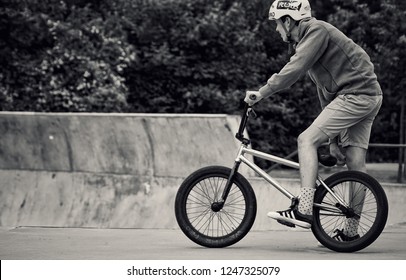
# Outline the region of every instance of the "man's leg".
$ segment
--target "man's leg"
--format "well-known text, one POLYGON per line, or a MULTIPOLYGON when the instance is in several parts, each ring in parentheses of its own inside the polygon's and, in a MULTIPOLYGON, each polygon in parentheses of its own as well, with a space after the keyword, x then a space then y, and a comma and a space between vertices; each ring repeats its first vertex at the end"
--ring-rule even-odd
MULTIPOLYGON (((353 108, 353 115, 357 112, 361 112, 363 108, 370 108, 370 112, 366 112, 365 118, 356 123, 348 128, 341 138, 346 149, 346 161, 348 169, 356 171, 366 172, 366 166, 365 162, 368 145, 373 121, 379 110, 382 102, 382 96, 373 96, 369 97, 361 96, 350 96, 350 99, 354 102, 349 102, 345 108, 349 109, 353 108), (363 105, 358 108, 352 105, 357 104, 363 105)), ((366 192, 365 188, 355 183, 350 186, 348 195, 349 199, 349 206, 354 209, 356 214, 361 214, 363 210, 366 192)), ((350 237, 346 240, 350 240, 359 237, 358 230, 361 219, 355 218, 346 219, 343 231, 344 236, 350 237)))
POLYGON ((318 147, 323 143, 327 142, 328 136, 325 134, 317 127, 312 125, 306 130, 298 137, 298 151, 300 167, 301 187, 300 194, 300 198, 298 207, 298 211, 303 214, 309 215, 313 215, 313 205, 314 195, 318 170, 318 164, 319 166, 317 151, 318 147))
MULTIPOLYGON (((268 216, 282 222, 287 225, 297 225, 303 227, 309 228, 312 221, 312 215, 308 214, 300 214, 303 212, 312 213, 315 185, 318 168, 317 149, 320 145, 329 139, 333 139, 339 135, 343 130, 350 129, 351 136, 363 126, 367 129, 361 138, 362 142, 367 146, 369 139, 370 125, 380 106, 381 97, 347 96, 339 95, 324 109, 308 129, 301 134, 298 139, 298 144, 300 168, 301 180, 302 186, 298 209, 290 209, 283 211, 269 212, 268 216)), ((362 169, 362 163, 361 165, 355 161, 349 165, 355 166, 362 169)), ((355 142, 355 138, 351 137, 348 139, 355 142)))
MULTIPOLYGON (((367 150, 363 148, 352 146, 346 147, 347 166, 349 170, 353 170, 357 171, 366 172, 366 166, 365 162, 367 150)), ((349 206, 353 208, 356 214, 361 214, 363 209, 365 197, 365 190, 363 186, 358 186, 355 184, 351 184, 349 191, 349 206)), ((346 221, 343 233, 347 236, 352 237, 356 236, 358 234, 359 218, 350 218, 346 220, 346 221)))
POLYGON ((286 225, 296 225, 305 228, 310 228, 313 218, 313 205, 316 180, 318 169, 318 161, 317 148, 324 142, 328 141, 328 136, 315 126, 312 125, 298 137, 298 148, 301 179, 301 184, 298 206, 284 211, 269 212, 268 217, 275 219, 286 225))
POLYGON ((345 148, 346 158, 346 162, 348 169, 349 170, 353 170, 357 171, 366 172, 366 155, 367 151, 366 149, 354 146, 349 146, 345 148))

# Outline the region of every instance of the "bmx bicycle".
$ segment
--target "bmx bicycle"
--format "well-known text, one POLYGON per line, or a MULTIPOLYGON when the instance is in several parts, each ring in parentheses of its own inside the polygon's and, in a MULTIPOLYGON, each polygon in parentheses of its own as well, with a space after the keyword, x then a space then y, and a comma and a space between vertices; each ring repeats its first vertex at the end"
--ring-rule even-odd
MULTIPOLYGON (((241 163, 244 163, 289 199, 293 208, 298 202, 298 198, 288 191, 276 180, 245 156, 246 154, 293 168, 299 169, 299 163, 250 148, 250 140, 244 137, 244 131, 249 117, 256 117, 254 110, 246 104, 241 119, 238 132, 235 136, 241 143, 233 168, 221 166, 212 166, 204 167, 195 171, 186 178, 178 189, 175 200, 175 213, 177 222, 184 234, 192 241, 202 246, 213 248, 227 247, 240 241, 250 230, 256 217, 257 205, 255 193, 251 185, 245 177, 238 172, 241 163)), ((356 171, 341 171, 324 179, 318 174, 313 207, 313 221, 311 230, 318 241, 327 248, 339 252, 353 252, 364 249, 375 241, 384 229, 388 214, 388 204, 386 195, 381 185, 372 177, 368 174, 356 171), (358 221, 358 235, 352 239, 339 238, 343 228, 351 219, 358 221)), ((319 156, 319 162, 327 166, 334 166, 337 160, 331 156, 319 156)))

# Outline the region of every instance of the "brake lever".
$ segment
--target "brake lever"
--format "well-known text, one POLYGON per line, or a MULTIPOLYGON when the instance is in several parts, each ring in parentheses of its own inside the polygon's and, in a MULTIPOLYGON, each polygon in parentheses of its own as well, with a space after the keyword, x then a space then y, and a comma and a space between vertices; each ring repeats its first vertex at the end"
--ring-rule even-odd
POLYGON ((247 112, 247 116, 251 118, 255 119, 257 118, 257 114, 256 113, 252 107, 250 107, 247 112))

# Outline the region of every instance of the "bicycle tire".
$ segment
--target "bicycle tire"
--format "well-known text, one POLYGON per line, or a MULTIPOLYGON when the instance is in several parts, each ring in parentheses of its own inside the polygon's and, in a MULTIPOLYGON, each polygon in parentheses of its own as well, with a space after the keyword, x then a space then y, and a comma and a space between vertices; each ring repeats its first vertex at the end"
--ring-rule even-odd
POLYGON ((351 206, 349 191, 351 187, 359 193, 353 193, 352 197, 359 195, 364 196, 361 208, 359 223, 357 230, 357 238, 353 240, 337 238, 337 233, 339 233, 348 221, 348 217, 339 211, 330 211, 316 205, 334 206, 335 201, 324 187, 318 186, 315 195, 314 220, 312 226, 312 231, 318 241, 326 247, 334 251, 341 252, 353 252, 361 250, 367 247, 377 239, 385 227, 388 215, 388 203, 386 195, 381 185, 372 177, 368 174, 356 171, 344 171, 335 174, 329 177, 324 181, 336 194, 341 196, 351 206))
POLYGON ((212 210, 211 206, 213 202, 218 202, 222 194, 225 185, 231 172, 230 168, 219 166, 210 166, 197 170, 185 179, 178 190, 175 201, 175 212, 177 223, 185 235, 194 242, 202 246, 213 248, 217 248, 226 247, 234 244, 241 240, 250 230, 254 222, 256 216, 257 206, 255 194, 249 182, 239 173, 235 174, 230 193, 222 209, 217 212, 212 210))

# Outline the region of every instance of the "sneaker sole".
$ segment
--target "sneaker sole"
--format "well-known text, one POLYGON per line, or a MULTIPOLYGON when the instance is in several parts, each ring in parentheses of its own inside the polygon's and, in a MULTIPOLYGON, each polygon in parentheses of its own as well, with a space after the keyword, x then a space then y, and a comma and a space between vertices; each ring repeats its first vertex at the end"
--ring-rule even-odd
POLYGON ((292 219, 285 217, 282 216, 278 213, 271 213, 273 212, 269 213, 268 212, 267 216, 278 221, 281 221, 286 223, 293 224, 300 227, 307 229, 311 228, 311 224, 303 221, 295 220, 297 219, 292 219))

